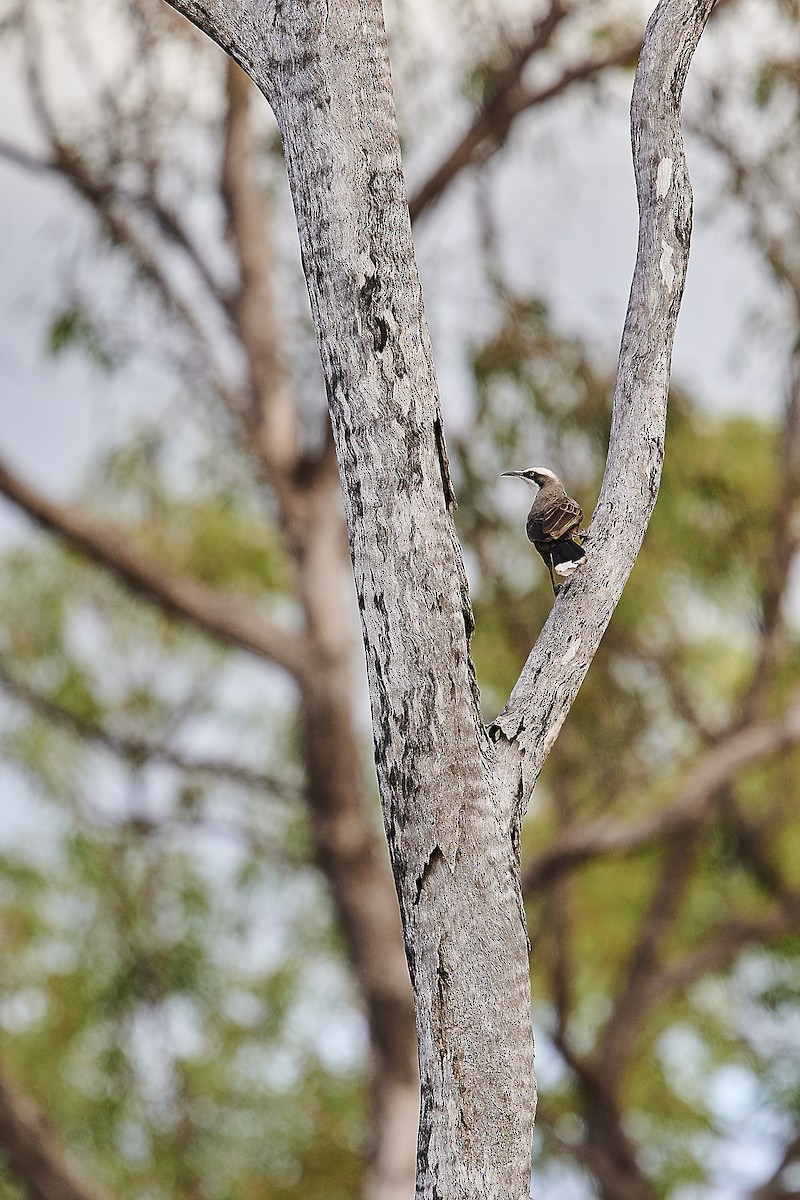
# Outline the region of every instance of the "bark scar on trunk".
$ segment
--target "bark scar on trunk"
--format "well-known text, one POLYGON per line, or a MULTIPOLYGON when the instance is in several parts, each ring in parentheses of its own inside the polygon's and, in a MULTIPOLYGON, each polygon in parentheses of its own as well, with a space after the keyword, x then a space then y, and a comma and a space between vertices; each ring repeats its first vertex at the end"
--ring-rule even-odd
POLYGON ((419 904, 420 899, 423 888, 437 866, 438 861, 446 862, 446 856, 437 842, 433 847, 427 860, 416 882, 415 905, 419 904))

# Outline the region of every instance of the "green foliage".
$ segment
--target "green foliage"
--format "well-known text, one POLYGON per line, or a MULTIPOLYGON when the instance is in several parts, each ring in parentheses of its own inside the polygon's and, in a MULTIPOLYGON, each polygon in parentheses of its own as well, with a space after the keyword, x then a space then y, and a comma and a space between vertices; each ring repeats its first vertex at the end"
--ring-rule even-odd
POLYGON ((70 351, 80 352, 95 366, 107 373, 113 370, 116 364, 116 356, 108 344, 108 340, 97 324, 85 309, 77 304, 58 312, 52 319, 48 332, 46 344, 47 351, 54 359, 70 351))
POLYGON ((361 1105, 358 1075, 326 1068, 312 1029, 296 1030, 296 1014, 312 973, 325 958, 327 913, 317 936, 307 910, 297 916, 301 928, 283 931, 289 951, 275 964, 258 947, 258 920, 241 920, 249 899, 286 912, 289 897, 263 896, 200 867, 190 846, 120 828, 99 834, 89 828, 69 835, 44 867, 8 855, 0 864, 0 919, 9 960, 0 989, 5 1067, 47 1109, 49 1116, 91 1174, 120 1197, 149 1193, 166 1197, 189 1190, 208 1197, 293 1196, 351 1195, 358 1184, 361 1105))
POLYGON ((238 511, 234 503, 223 498, 201 504, 175 503, 160 509, 157 516, 140 531, 141 543, 205 583, 253 594, 279 592, 287 588, 288 568, 275 530, 257 514, 238 511))
MULTIPOLYGON (((230 690, 242 660, 147 605, 83 560, 42 538, 5 554, 0 582, 0 663, 10 678, 0 726, 0 744, 7 768, 22 769, 39 799, 42 837, 16 840, 0 860, 0 931, 7 959, 0 977, 0 1019, 4 1068, 43 1109, 83 1171, 118 1197, 191 1195, 212 1199, 354 1196, 360 1187, 363 1108, 361 1066, 355 1051, 330 1058, 331 1014, 350 1012, 352 1003, 342 978, 339 939, 312 867, 305 816, 291 805, 228 782, 134 758, 128 761, 77 736, 75 727, 51 720, 48 706, 118 736, 190 746, 202 758, 204 729, 227 742, 232 761, 252 758, 253 742, 274 775, 294 767, 296 739, 292 714, 254 683, 230 690), (46 707, 30 707, 28 692, 41 696, 46 707)), ((150 552, 208 583, 265 597, 280 595, 287 578, 276 532, 236 497, 191 501, 170 495, 160 475, 160 450, 135 463, 118 454, 93 493, 107 496, 150 552)), ((2 1172, 0 1196, 16 1198, 15 1184, 2 1172)))

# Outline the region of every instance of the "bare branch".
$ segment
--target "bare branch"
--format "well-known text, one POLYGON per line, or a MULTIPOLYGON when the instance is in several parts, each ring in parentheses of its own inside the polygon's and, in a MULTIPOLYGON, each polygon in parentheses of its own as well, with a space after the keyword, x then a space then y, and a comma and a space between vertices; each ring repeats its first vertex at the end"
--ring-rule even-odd
MULTIPOLYGON (((115 245, 123 248, 136 272, 154 289, 166 309, 174 314, 191 340, 198 359, 205 367, 211 383, 228 410, 235 414, 241 407, 241 399, 237 391, 228 381, 210 343, 209 334, 192 306, 173 284, 166 266, 163 253, 159 254, 137 227, 135 222, 114 203, 118 196, 115 187, 95 179, 75 149, 60 143, 54 147, 56 169, 91 207, 106 234, 115 245)), ((151 197, 149 203, 160 225, 186 249, 228 320, 230 306, 174 216, 151 197)))
POLYGON ((32 1200, 110 1200, 107 1193, 79 1178, 68 1161, 65 1153, 50 1130, 44 1114, 25 1097, 15 1091, 8 1079, 0 1075, 0 1147, 11 1171, 32 1200))
MULTIPOLYGON (((213 385, 228 408, 234 411, 239 401, 211 347, 209 336, 193 307, 171 280, 163 245, 158 253, 151 234, 157 230, 170 243, 182 251, 205 286, 206 292, 226 320, 230 317, 230 301, 199 248, 176 213, 158 197, 152 171, 147 188, 132 193, 111 177, 98 177, 74 141, 68 138, 59 124, 57 107, 45 93, 40 38, 34 3, 23 9, 23 43, 28 96, 41 133, 49 145, 49 158, 40 161, 8 143, 0 150, 19 165, 32 169, 47 169, 59 174, 94 211, 101 227, 113 244, 123 247, 133 267, 155 290, 168 310, 177 317, 192 340, 197 357, 205 365, 213 385), (143 213, 149 216, 152 228, 146 237, 138 217, 143 213)), ((106 97, 104 106, 116 110, 114 93, 106 97)))
POLYGON ((94 519, 77 508, 49 501, 0 462, 0 492, 43 527, 53 532, 115 575, 134 590, 146 596, 164 610, 187 620, 206 632, 230 644, 243 648, 280 667, 296 678, 302 677, 312 666, 306 641, 274 626, 255 603, 242 597, 221 592, 188 576, 175 573, 147 553, 136 548, 121 528, 94 519))
POLYGON ((722 925, 701 945, 665 967, 660 973, 652 977, 644 987, 641 1002, 643 1012, 677 992, 683 992, 699 979, 711 974, 727 970, 747 947, 762 944, 788 933, 796 932, 800 919, 800 895, 790 905, 786 905, 757 920, 732 920, 722 925))
POLYGON ((633 90, 631 118, 640 219, 638 252, 620 354, 608 458, 601 493, 587 539, 588 561, 562 590, 504 710, 488 730, 496 744, 498 781, 501 794, 515 796, 522 809, 589 666, 636 559, 659 491, 672 346, 684 283, 691 231, 692 201, 680 127, 680 102, 691 59, 715 0, 661 1, 648 24, 633 90))
POLYGON ((298 454, 297 413, 280 350, 281 339, 274 297, 275 258, 270 240, 268 216, 263 198, 252 175, 252 152, 249 108, 252 85, 249 78, 233 60, 228 57, 226 69, 227 106, 222 171, 222 193, 227 209, 229 233, 235 250, 240 273, 239 288, 231 311, 246 354, 250 373, 251 405, 245 416, 247 433, 277 487, 296 464, 298 454))
POLYGON ((800 701, 795 701, 782 716, 774 720, 732 732, 704 754, 691 769, 675 801, 667 808, 635 823, 602 819, 585 826, 573 828, 533 862, 524 873, 523 886, 526 894, 539 890, 563 872, 592 858, 630 855, 667 837, 675 837, 689 831, 709 817, 717 791, 747 767, 800 743, 800 701))
POLYGON ((53 174, 61 177, 83 197, 100 216, 110 235, 136 251, 135 259, 142 273, 155 284, 164 299, 165 293, 161 280, 156 278, 155 260, 150 253, 143 254, 144 243, 134 238, 131 225, 125 225, 125 238, 116 238, 123 230, 120 217, 113 224, 108 213, 104 219, 101 209, 115 202, 141 213, 148 213, 159 230, 175 245, 183 250, 204 282, 210 296, 227 312, 230 306, 230 300, 176 213, 163 202, 153 190, 131 192, 111 180, 97 181, 90 176, 88 169, 71 148, 68 153, 62 143, 55 157, 47 159, 38 157, 25 149, 0 138, 0 158, 35 174, 53 174))
MULTIPOLYGON (((437 203, 452 182, 464 169, 484 162, 503 145, 516 119, 526 111, 541 106, 558 97, 575 84, 594 81, 607 71, 620 67, 632 67, 641 51, 642 39, 638 36, 629 38, 602 55, 587 58, 566 68, 548 85, 538 88, 525 87, 521 80, 524 69, 535 54, 547 48, 563 20, 571 14, 566 5, 554 3, 534 31, 530 40, 514 54, 508 65, 498 76, 491 93, 468 128, 439 165, 410 197, 409 204, 412 220, 416 220, 437 203)), ((715 12, 722 11, 732 0, 716 0, 715 12)))
POLYGON ((439 166, 408 200, 411 216, 413 221, 434 204, 455 176, 467 165, 476 161, 487 143, 501 144, 507 134, 522 87, 521 77, 526 66, 539 53, 549 46, 558 28, 569 15, 569 7, 561 0, 553 0, 548 10, 535 25, 528 40, 513 53, 509 62, 494 80, 491 92, 469 128, 439 166))
POLYGON ((176 212, 159 197, 154 185, 140 193, 128 193, 114 184, 113 196, 141 212, 149 213, 156 225, 171 243, 183 251, 204 283, 209 297, 216 302, 222 312, 230 319, 232 301, 222 283, 217 279, 199 247, 176 212))
POLYGON ((59 173, 58 165, 52 160, 41 158, 21 147, 4 139, 0 139, 0 158, 4 159, 11 163, 35 174, 59 173))
POLYGON ((104 747, 134 767, 151 762, 163 763, 186 772, 196 772, 235 782, 246 787, 269 793, 287 801, 296 802, 302 800, 302 791, 275 777, 225 760, 191 758, 163 744, 154 744, 144 739, 127 736, 110 730, 96 722, 78 715, 15 677, 0 660, 0 683, 7 692, 39 716, 81 739, 104 747))
POLYGON ((568 13, 555 4, 535 35, 503 72, 490 97, 472 123, 442 162, 410 197, 409 204, 412 220, 416 220, 436 204, 451 183, 462 170, 485 160, 505 141, 513 123, 520 114, 554 99, 576 83, 593 79, 611 68, 634 63, 642 45, 641 38, 635 38, 604 55, 589 59, 566 70, 552 83, 540 89, 526 89, 521 82, 522 72, 533 55, 548 44, 557 27, 568 13))
POLYGON ((668 847, 646 916, 643 921, 629 962, 625 980, 600 1038, 596 1057, 608 1086, 613 1088, 622 1077, 635 1045, 635 1034, 646 1012, 646 984, 655 971, 669 932, 675 920, 694 864, 698 830, 690 830, 679 837, 668 847))

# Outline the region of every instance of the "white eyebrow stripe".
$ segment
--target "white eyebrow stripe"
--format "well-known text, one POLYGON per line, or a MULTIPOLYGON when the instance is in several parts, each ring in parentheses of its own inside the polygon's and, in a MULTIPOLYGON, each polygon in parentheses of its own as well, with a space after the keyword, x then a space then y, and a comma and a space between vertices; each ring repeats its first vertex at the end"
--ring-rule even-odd
POLYGON ((533 467, 529 469, 532 474, 534 472, 543 475, 554 480, 558 478, 553 471, 546 468, 540 467, 533 467))

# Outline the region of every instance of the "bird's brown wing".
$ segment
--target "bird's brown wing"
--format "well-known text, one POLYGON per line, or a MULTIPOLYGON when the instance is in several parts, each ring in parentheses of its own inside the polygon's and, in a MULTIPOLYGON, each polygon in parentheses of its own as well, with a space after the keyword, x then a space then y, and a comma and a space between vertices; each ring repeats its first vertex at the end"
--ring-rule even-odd
POLYGON ((532 542, 553 542, 572 536, 580 527, 582 519, 582 510, 579 504, 569 496, 563 495, 552 500, 539 510, 534 506, 527 523, 527 535, 532 542))

